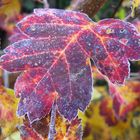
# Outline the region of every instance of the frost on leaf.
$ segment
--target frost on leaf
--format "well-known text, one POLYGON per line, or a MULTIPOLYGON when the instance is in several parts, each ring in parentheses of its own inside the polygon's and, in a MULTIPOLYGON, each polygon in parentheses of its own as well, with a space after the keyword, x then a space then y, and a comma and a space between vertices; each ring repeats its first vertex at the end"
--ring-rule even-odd
POLYGON ((91 98, 92 86, 92 81, 90 59, 92 59, 99 71, 107 77, 112 83, 123 84, 124 80, 129 77, 129 64, 128 60, 136 60, 140 59, 140 42, 139 44, 140 36, 132 24, 115 19, 109 19, 103 20, 98 23, 95 23, 84 14, 79 12, 53 9, 35 9, 33 14, 26 17, 17 24, 17 32, 21 37, 12 40, 12 44, 5 49, 6 54, 1 57, 1 66, 5 69, 11 72, 24 71, 17 80, 15 87, 16 96, 21 98, 18 107, 18 115, 23 115, 27 114, 30 122, 40 119, 50 112, 51 107, 55 99, 57 102, 57 108, 60 114, 64 116, 66 119, 71 120, 76 117, 78 109, 84 111, 89 103, 91 98))

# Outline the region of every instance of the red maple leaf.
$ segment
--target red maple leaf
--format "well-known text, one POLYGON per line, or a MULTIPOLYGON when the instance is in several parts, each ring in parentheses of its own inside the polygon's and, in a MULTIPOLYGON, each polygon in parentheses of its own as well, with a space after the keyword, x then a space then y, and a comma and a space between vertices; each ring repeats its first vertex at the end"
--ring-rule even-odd
POLYGON ((5 49, 6 54, 1 57, 1 66, 5 69, 11 72, 24 71, 24 73, 16 80, 15 88, 16 96, 21 98, 18 109, 18 115, 22 115, 27 114, 30 121, 32 122, 48 114, 55 99, 56 100, 59 113, 69 120, 71 120, 76 117, 78 109, 84 111, 89 103, 91 98, 92 86, 93 83, 91 73, 90 59, 92 59, 99 70, 102 74, 106 75, 112 83, 123 84, 125 79, 129 77, 129 60, 136 60, 140 59, 140 36, 132 24, 116 19, 106 19, 96 23, 89 19, 88 16, 82 13, 73 11, 52 9, 35 9, 33 14, 24 18, 24 19, 17 24, 20 36, 18 40, 5 49))

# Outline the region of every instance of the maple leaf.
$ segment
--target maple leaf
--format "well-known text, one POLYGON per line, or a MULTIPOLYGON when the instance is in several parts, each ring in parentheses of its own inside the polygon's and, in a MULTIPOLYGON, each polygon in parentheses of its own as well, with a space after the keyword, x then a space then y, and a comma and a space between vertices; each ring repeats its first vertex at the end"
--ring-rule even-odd
POLYGON ((18 107, 18 115, 21 116, 26 114, 31 122, 40 119, 49 113, 54 100, 56 100, 58 112, 70 121, 77 116, 78 109, 84 111, 89 103, 90 102, 93 83, 91 73, 90 59, 93 59, 94 63, 101 73, 107 76, 112 83, 123 84, 125 79, 129 77, 129 64, 128 60, 136 60, 140 59, 140 45, 139 41, 140 37, 136 29, 132 24, 116 19, 109 19, 103 20, 97 23, 93 22, 88 16, 82 13, 73 11, 52 9, 35 9, 33 14, 26 17, 17 24, 17 28, 22 36, 14 43, 5 49, 6 54, 1 57, 1 67, 11 72, 24 71, 22 75, 16 80, 15 89, 16 96, 21 98, 18 107))

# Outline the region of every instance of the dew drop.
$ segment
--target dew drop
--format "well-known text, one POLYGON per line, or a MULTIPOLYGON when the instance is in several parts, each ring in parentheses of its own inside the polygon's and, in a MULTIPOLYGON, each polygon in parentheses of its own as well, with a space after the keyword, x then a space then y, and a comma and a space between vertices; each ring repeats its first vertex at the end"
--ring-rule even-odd
POLYGON ((139 41, 136 40, 133 42, 137 43, 139 41))
POLYGON ((24 98, 23 101, 24 105, 26 102, 26 98, 24 98))
POLYGON ((138 45, 140 45, 140 39, 138 39, 138 45))
POLYGON ((91 46, 91 43, 88 43, 88 46, 91 46))
POLYGON ((42 26, 40 30, 42 33, 44 30, 44 28, 42 26))
POLYGON ((36 66, 38 66, 38 63, 33 64, 36 66))
POLYGON ((30 31, 35 31, 36 30, 35 25, 32 25, 30 29, 32 30, 30 31))
POLYGON ((21 96, 21 93, 19 93, 19 96, 21 96))
POLYGON ((39 59, 38 63, 41 64, 41 61, 39 59))
POLYGON ((120 33, 123 33, 127 30, 124 29, 120 29, 120 33))

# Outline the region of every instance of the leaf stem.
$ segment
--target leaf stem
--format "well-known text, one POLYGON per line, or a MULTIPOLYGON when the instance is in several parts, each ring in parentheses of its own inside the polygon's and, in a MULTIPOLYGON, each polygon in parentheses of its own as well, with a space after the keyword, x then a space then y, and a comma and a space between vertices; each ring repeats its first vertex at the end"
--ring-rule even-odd
POLYGON ((49 128, 48 139, 49 140, 54 140, 54 137, 56 133, 55 127, 56 113, 56 104, 55 101, 52 107, 51 116, 49 128))
POLYGON ((44 8, 49 8, 48 0, 43 0, 44 6, 44 8))

